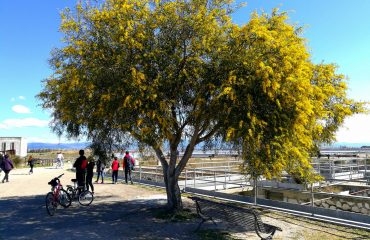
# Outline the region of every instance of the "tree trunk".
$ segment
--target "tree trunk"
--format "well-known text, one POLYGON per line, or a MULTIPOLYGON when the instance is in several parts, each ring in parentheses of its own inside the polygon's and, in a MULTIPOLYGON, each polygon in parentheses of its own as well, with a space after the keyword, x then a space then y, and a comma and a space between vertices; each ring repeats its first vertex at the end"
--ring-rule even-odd
POLYGON ((177 145, 175 145, 170 147, 170 158, 169 165, 167 169, 167 173, 164 175, 168 176, 163 180, 165 180, 167 196, 167 204, 168 208, 172 211, 179 211, 183 208, 180 189, 178 185, 178 181, 179 175, 176 174, 177 154, 177 145))
POLYGON ((167 206, 169 210, 174 211, 178 211, 182 210, 183 206, 181 197, 181 193, 180 189, 178 185, 178 178, 174 175, 168 175, 167 180, 167 182, 165 178, 166 189, 167 195, 167 206))
POLYGON ((171 211, 177 211, 182 210, 183 204, 182 206, 181 193, 179 186, 178 185, 178 181, 179 175, 176 174, 176 160, 177 156, 176 151, 171 151, 169 164, 166 160, 162 151, 158 148, 155 149, 158 159, 161 161, 163 174, 164 178, 164 182, 166 187, 167 199, 167 208, 171 211))
POLYGON ((170 158, 168 163, 163 153, 160 148, 154 148, 154 149, 159 160, 161 161, 163 173, 167 196, 167 206, 170 211, 178 211, 182 210, 183 206, 181 197, 181 193, 180 189, 178 185, 178 180, 182 171, 185 167, 193 152, 197 141, 198 134, 194 134, 192 137, 190 142, 186 148, 184 155, 177 164, 178 157, 177 153, 178 141, 173 144, 171 144, 170 149, 170 158))

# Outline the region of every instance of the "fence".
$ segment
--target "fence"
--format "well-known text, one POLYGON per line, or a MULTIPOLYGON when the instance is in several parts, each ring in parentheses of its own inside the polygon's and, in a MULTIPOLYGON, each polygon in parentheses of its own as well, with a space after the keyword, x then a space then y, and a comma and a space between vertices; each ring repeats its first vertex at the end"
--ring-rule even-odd
MULTIPOLYGON (((254 182, 237 171, 229 171, 227 167, 222 170, 215 170, 195 168, 185 168, 179 177, 178 186, 185 192, 190 192, 203 194, 241 201, 252 204, 261 205, 265 207, 277 208, 282 208, 287 211, 291 210, 304 212, 305 214, 316 215, 323 215, 330 217, 338 218, 350 221, 359 221, 361 227, 370 228, 370 186, 368 195, 357 196, 353 195, 344 195, 333 193, 329 193, 321 191, 317 192, 315 190, 320 190, 321 185, 316 189, 313 184, 311 188, 303 192, 306 198, 302 197, 302 201, 292 202, 264 199, 261 194, 266 189, 283 189, 280 187, 290 187, 281 183, 272 184, 272 181, 258 181, 255 195, 247 196, 243 196, 236 194, 226 193, 225 190, 236 188, 241 188, 240 191, 253 188, 254 182)), ((147 167, 139 166, 133 173, 134 180, 138 182, 163 186, 163 171, 161 166, 153 167, 147 167)), ((349 182, 349 180, 328 179, 333 184, 338 184, 341 182, 349 182)), ((354 181, 369 187, 370 182, 362 181, 354 181)))
POLYGON ((367 156, 364 158, 359 157, 355 158, 348 157, 350 158, 336 158, 322 159, 314 158, 311 164, 316 171, 318 173, 326 178, 331 179, 335 178, 344 179, 354 179, 363 178, 370 174, 369 160, 367 156))

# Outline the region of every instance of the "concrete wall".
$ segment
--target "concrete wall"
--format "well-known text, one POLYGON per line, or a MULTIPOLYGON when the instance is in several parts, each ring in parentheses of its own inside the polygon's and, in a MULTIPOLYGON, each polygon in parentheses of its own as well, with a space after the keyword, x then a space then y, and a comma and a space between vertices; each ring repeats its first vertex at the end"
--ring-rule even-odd
POLYGON ((17 156, 24 157, 27 155, 27 142, 26 138, 20 137, 0 137, 0 151, 4 151, 15 150, 15 153, 17 156), (14 143, 14 149, 12 149, 12 143, 14 143), (5 144, 5 149, 3 149, 3 144, 5 144))
MULTIPOLYGON (((325 199, 319 200, 314 202, 315 206, 330 209, 336 210, 340 210, 370 215, 370 201, 366 202, 363 200, 351 199, 347 198, 344 196, 334 196, 336 197, 332 197, 325 199)), ((370 190, 368 190, 363 193, 366 197, 370 194, 370 190)))

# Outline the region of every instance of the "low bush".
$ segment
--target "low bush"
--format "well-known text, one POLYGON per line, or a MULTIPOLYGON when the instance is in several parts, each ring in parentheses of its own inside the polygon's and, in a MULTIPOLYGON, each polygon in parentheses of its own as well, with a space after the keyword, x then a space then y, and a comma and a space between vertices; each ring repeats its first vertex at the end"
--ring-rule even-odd
POLYGON ((19 156, 15 155, 11 155, 13 156, 10 156, 10 158, 13 162, 16 168, 17 167, 23 167, 25 163, 25 160, 19 156))

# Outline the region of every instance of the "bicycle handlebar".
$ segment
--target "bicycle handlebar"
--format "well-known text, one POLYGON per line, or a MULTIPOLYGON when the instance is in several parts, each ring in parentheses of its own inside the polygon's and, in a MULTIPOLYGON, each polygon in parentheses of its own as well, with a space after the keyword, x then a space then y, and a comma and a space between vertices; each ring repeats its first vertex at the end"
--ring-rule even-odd
POLYGON ((58 184, 60 184, 60 179, 64 174, 64 173, 54 178, 50 181, 49 180, 48 184, 53 186, 54 187, 58 184))
POLYGON ((64 173, 62 174, 57 177, 54 177, 58 179, 61 178, 64 174, 64 173))

